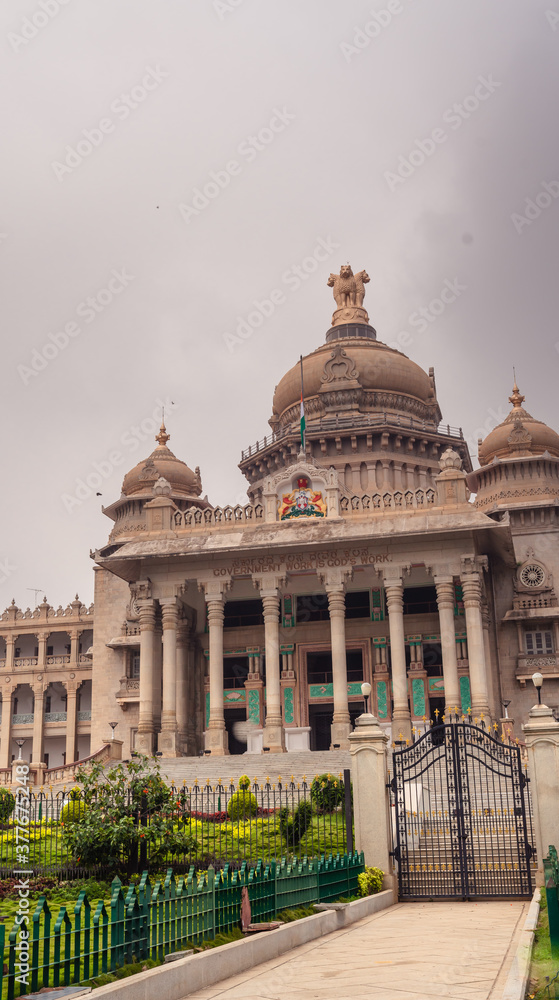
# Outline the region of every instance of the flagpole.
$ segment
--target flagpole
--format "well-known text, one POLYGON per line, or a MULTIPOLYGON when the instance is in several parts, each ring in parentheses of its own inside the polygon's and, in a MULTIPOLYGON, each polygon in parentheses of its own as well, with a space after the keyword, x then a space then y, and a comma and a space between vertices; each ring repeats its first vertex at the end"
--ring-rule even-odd
POLYGON ((301 437, 301 449, 305 455, 306 452, 305 427, 304 400, 303 373, 303 357, 301 354, 300 359, 301 391, 300 429, 301 437))

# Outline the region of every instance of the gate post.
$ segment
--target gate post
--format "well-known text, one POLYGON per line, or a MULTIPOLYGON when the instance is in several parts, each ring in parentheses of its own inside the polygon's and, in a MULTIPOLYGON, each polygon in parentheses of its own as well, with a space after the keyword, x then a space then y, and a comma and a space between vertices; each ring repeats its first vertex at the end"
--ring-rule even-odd
POLYGON ((555 721, 552 711, 547 705, 534 705, 529 714, 529 721, 522 725, 529 759, 529 769, 538 862, 537 883, 543 885, 543 859, 547 856, 550 845, 559 846, 559 756, 559 722, 555 721))
POLYGON ((387 750, 388 738, 380 727, 377 718, 370 714, 363 714, 357 718, 354 731, 349 735, 353 789, 355 840, 356 849, 364 853, 366 865, 380 867, 385 872, 383 889, 394 888, 390 852, 392 848, 389 795, 387 787, 387 750))

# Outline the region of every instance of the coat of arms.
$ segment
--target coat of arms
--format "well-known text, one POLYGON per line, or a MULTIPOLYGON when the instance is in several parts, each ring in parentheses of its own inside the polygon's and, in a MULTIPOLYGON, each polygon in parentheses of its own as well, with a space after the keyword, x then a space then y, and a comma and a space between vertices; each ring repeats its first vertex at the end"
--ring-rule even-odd
POLYGON ((280 520, 309 516, 324 517, 326 513, 326 505, 322 497, 322 493, 311 490, 307 479, 303 477, 297 480, 297 488, 287 495, 283 495, 279 506, 280 520))

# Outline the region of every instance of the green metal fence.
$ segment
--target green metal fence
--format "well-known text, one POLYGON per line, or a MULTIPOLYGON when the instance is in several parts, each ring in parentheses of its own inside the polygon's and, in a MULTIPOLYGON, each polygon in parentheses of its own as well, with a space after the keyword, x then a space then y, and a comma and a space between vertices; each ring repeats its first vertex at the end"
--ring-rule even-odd
POLYGON ((548 912, 552 959, 559 962, 559 861, 556 846, 550 846, 548 856, 543 862, 546 893, 548 912))
POLYGON ((55 919, 43 894, 32 912, 10 931, 6 944, 4 924, 0 924, 0 947, 4 956, 4 971, 0 971, 1 997, 9 1000, 40 989, 84 982, 129 963, 150 958, 157 960, 189 943, 197 945, 221 932, 227 932, 240 925, 241 889, 247 885, 254 922, 268 921, 283 909, 330 901, 357 893, 357 877, 364 869, 364 855, 356 852, 294 862, 243 864, 239 870, 231 871, 227 867, 216 873, 212 867, 197 878, 193 866, 188 874, 177 879, 170 868, 164 881, 152 883, 145 871, 139 883, 125 889, 118 877, 113 880, 110 902, 99 901, 93 910, 85 892, 81 893, 72 911, 63 905, 55 919))

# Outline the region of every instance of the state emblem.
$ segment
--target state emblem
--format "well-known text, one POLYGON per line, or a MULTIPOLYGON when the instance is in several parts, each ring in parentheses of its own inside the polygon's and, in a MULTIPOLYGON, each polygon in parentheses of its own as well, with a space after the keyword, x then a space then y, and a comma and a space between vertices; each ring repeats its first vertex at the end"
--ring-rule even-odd
POLYGON ((297 488, 287 495, 283 495, 279 508, 280 520, 302 517, 324 517, 326 513, 326 506, 321 493, 310 489, 307 478, 300 478, 297 482, 297 488))

